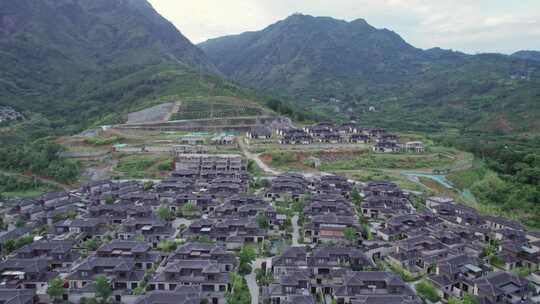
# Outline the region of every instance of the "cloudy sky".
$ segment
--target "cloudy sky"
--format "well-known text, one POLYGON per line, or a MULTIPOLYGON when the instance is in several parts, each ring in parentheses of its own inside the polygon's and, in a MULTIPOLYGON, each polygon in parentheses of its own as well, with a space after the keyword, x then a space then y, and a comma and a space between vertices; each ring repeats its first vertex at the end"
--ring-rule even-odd
POLYGON ((494 52, 511 53, 518 50, 527 49, 540 50, 540 0, 535 0, 149 0, 157 11, 176 25, 182 33, 195 43, 201 42, 209 38, 261 29, 296 12, 318 16, 329 16, 350 21, 362 17, 375 27, 394 30, 410 43, 421 48, 429 48, 437 46, 471 53, 484 52, 494 52))

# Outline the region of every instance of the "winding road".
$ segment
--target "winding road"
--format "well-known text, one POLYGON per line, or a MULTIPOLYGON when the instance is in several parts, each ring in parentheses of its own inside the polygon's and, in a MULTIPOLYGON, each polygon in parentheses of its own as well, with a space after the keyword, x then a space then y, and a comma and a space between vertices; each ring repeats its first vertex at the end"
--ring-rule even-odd
POLYGON ((256 154, 249 152, 245 145, 241 137, 238 141, 239 143, 240 148, 243 154, 249 159, 255 161, 258 166, 266 173, 273 175, 279 175, 282 173, 278 171, 271 168, 262 161, 257 154, 256 154))
POLYGON ((255 271, 256 269, 260 269, 262 267, 262 263, 266 261, 267 263, 267 267, 270 267, 271 259, 272 258, 258 258, 252 263, 252 267, 253 271, 249 274, 245 276, 246 282, 251 295, 251 304, 258 304, 259 302, 259 287, 257 284, 256 279, 256 275, 255 271))

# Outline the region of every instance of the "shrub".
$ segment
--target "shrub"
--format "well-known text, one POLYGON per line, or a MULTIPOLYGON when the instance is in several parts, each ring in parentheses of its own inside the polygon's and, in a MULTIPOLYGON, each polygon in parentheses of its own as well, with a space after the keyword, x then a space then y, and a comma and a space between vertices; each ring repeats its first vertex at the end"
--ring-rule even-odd
POLYGON ((419 283, 415 286, 416 290, 420 296, 432 302, 437 302, 441 299, 440 298, 434 286, 429 282, 424 280, 419 283))

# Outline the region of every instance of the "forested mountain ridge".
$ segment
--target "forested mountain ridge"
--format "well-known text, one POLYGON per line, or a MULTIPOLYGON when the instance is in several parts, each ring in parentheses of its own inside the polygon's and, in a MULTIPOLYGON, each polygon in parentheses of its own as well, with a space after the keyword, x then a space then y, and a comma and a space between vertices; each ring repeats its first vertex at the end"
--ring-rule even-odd
MULTIPOLYGON (((12 105, 19 110, 42 113, 59 125, 77 124, 83 126, 105 116, 119 113, 152 99, 156 99, 168 94, 204 94, 212 89, 216 93, 228 90, 236 91, 237 87, 213 75, 220 74, 203 52, 195 46, 168 21, 159 15, 146 0, 7 0, 0 3, 0 104, 12 105)), ((111 116, 104 121, 111 121, 111 116)))
POLYGON ((519 51, 511 55, 514 56, 512 57, 528 60, 540 61, 540 51, 524 50, 523 51, 519 51))
POLYGON ((257 32, 252 32, 209 40, 199 45, 222 72, 232 79, 249 86, 282 96, 301 108, 308 106, 323 115, 338 113, 345 119, 352 118, 393 128, 412 130, 436 130, 448 127, 484 132, 507 133, 526 131, 540 128, 534 116, 540 114, 540 63, 518 57, 495 54, 468 55, 463 53, 440 49, 421 50, 410 45, 397 34, 387 29, 376 29, 361 19, 347 22, 326 17, 316 17, 297 14, 257 32))

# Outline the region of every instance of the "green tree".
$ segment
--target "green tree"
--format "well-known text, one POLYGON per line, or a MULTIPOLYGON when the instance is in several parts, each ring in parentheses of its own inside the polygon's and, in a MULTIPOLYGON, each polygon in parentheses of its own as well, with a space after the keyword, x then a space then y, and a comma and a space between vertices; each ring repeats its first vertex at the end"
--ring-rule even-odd
POLYGON ((16 240, 15 241, 15 249, 18 249, 23 247, 27 245, 32 243, 33 241, 33 236, 24 236, 26 237, 22 237, 16 240))
POLYGON ((158 165, 158 169, 161 171, 170 171, 174 169, 174 161, 170 160, 166 160, 158 165))
POLYGON ((351 197, 354 204, 359 205, 361 204, 362 198, 359 192, 356 187, 354 187, 351 193, 351 197))
POLYGON ((64 293, 65 292, 64 283, 61 278, 56 278, 52 280, 51 280, 48 285, 47 292, 48 296, 54 301, 52 302, 57 302, 61 300, 64 293))
POLYGON ((480 303, 479 300, 475 297, 469 294, 464 295, 463 304, 478 304, 480 303))
POLYGON ((245 279, 241 276, 237 274, 232 274, 232 286, 230 291, 226 295, 227 304, 251 304, 251 296, 245 279))
POLYGON ((185 217, 189 217, 193 216, 196 211, 198 210, 196 206, 196 205, 192 204, 194 203, 188 202, 182 208, 182 212, 185 217))
POLYGON ((7 240, 4 244, 4 248, 5 252, 9 254, 15 250, 16 250, 15 241, 16 240, 7 240))
POLYGON ((175 216, 174 212, 170 210, 171 209, 165 206, 162 206, 158 208, 157 213, 158 217, 163 220, 168 221, 174 220, 175 216))
MULTIPOLYGON (((0 230, 7 230, 8 226, 5 222, 3 217, 0 217, 0 230)), ((0 194, 1 196, 1 192, 0 194)), ((1 197, 0 199, 1 201, 1 197)))
POLYGON ((349 241, 350 242, 355 243, 353 242, 357 241, 357 233, 355 229, 350 227, 346 227, 343 232, 345 239, 349 241))
POLYGON ((154 183, 152 181, 148 181, 144 183, 143 188, 144 191, 148 191, 152 189, 154 187, 154 183))
POLYGON ((259 169, 258 166, 255 161, 250 159, 247 164, 247 169, 250 174, 254 176, 258 175, 259 171, 258 173, 259 169))
POLYGON ((19 217, 18 217, 16 221, 15 226, 18 228, 22 228, 26 226, 26 222, 23 218, 19 217))
POLYGON ((108 281, 106 277, 102 276, 100 276, 96 278, 95 283, 95 289, 96 297, 100 299, 102 303, 106 303, 112 294, 113 291, 109 281, 108 281))
POLYGON ((80 302, 82 303, 80 304, 98 304, 98 301, 94 298, 86 298, 82 297, 80 302))
POLYGON ((105 203, 108 205, 110 205, 114 203, 115 201, 113 197, 111 196, 107 196, 105 199, 105 203))
POLYGON ((415 286, 416 290, 420 296, 432 302, 437 302, 441 299, 437 293, 435 288, 432 284, 427 281, 423 280, 415 286))
POLYGON ((264 229, 269 229, 270 225, 269 220, 267 216, 261 213, 259 215, 258 213, 256 220, 259 227, 259 228, 264 229))
POLYGON ((307 200, 303 199, 292 203, 292 210, 297 213, 299 214, 303 214, 305 206, 307 200))
POLYGON ((273 282, 273 277, 271 272, 266 271, 262 269, 256 269, 255 271, 256 275, 256 279, 258 286, 267 286, 273 282))
POLYGON ((96 239, 90 239, 85 242, 84 241, 83 247, 89 251, 95 251, 99 248, 100 244, 96 239))
POLYGON ((241 273, 243 274, 247 274, 251 272, 251 263, 255 260, 257 255, 256 250, 253 246, 246 245, 244 246, 243 246, 239 253, 239 268, 241 273))
POLYGON ((178 246, 178 245, 175 241, 167 240, 163 240, 158 244, 157 248, 161 251, 165 253, 170 253, 176 250, 178 246))
POLYGON ((448 304, 463 304, 463 302, 456 298, 452 297, 448 300, 448 304))
POLYGON ((483 256, 486 257, 492 257, 496 255, 497 254, 499 245, 497 241, 495 240, 493 240, 489 242, 489 243, 484 249, 482 253, 483 256))

